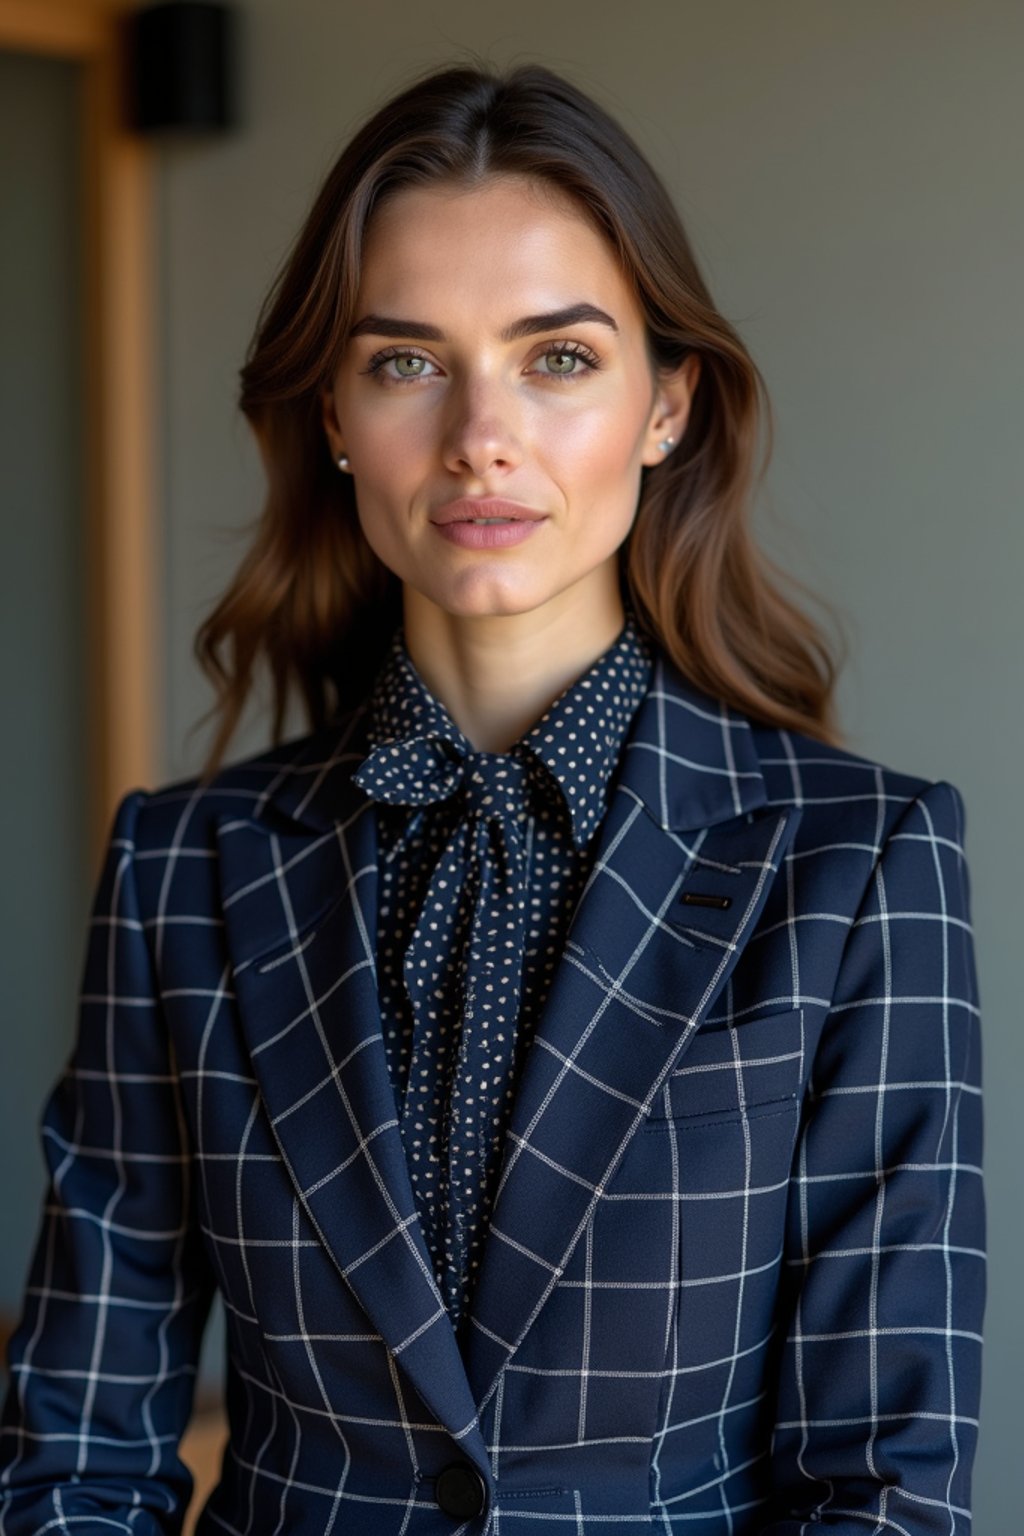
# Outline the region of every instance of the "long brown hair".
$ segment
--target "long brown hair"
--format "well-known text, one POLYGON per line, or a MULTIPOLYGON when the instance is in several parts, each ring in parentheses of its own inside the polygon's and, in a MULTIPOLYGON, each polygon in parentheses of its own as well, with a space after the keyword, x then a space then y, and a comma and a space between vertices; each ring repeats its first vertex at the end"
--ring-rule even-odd
POLYGON ((838 664, 821 630, 780 588, 780 580, 807 591, 756 548, 748 527, 750 500, 767 462, 771 427, 764 382, 742 341, 713 303, 673 204, 654 170, 622 127, 576 86, 538 63, 502 72, 473 64, 430 72, 387 102, 353 137, 331 169, 261 310, 241 375, 240 406, 257 436, 267 473, 269 493, 253 540, 229 587, 196 633, 195 654, 217 693, 219 725, 203 776, 216 772, 261 666, 268 667, 273 689, 273 742, 280 742, 291 689, 297 686, 311 730, 317 730, 362 698, 402 612, 401 583, 371 550, 358 524, 351 477, 337 472, 323 430, 318 395, 333 375, 354 316, 366 223, 385 196, 437 181, 471 184, 501 173, 538 178, 568 193, 608 237, 644 310, 652 361, 670 371, 695 349, 702 363, 683 442, 665 463, 644 469, 636 517, 619 551, 620 588, 642 627, 694 684, 757 720, 838 743, 832 700, 838 664))

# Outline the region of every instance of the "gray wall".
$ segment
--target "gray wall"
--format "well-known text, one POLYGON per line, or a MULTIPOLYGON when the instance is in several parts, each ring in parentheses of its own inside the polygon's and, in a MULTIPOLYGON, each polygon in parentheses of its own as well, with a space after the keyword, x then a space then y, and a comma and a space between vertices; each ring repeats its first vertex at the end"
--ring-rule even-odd
POLYGON ((0 1315, 17 1309, 46 1179, 37 1130, 42 1101, 71 1043, 92 873, 87 865, 85 771, 87 722, 83 682, 84 597, 80 577, 83 549, 80 290, 77 255, 81 205, 78 146, 80 69, 71 63, 0 52, 0 674, 4 737, 0 823, 3 869, 0 896, 0 1315))
MULTIPOLYGON (((608 8, 601 19, 593 0, 522 0, 503 11, 462 0, 357 6, 322 0, 251 0, 242 5, 244 131, 219 143, 165 149, 162 162, 164 469, 167 521, 167 774, 193 770, 205 738, 184 735, 209 698, 190 660, 191 633, 243 548, 229 536, 257 512, 261 483, 257 457, 234 406, 236 375, 262 293, 337 148, 366 110, 413 70, 472 48, 494 59, 537 57, 570 74, 616 111, 648 151, 676 194, 719 302, 744 333, 766 375, 778 412, 777 453, 760 522, 766 544, 846 613, 853 647, 840 698, 852 747, 907 771, 950 779, 964 790, 986 1037, 992 1269, 982 1446, 977 1473, 977 1536, 1015 1530, 1024 1498, 1019 1449, 1021 1353, 1019 1176, 1021 1032, 1017 1029, 1015 955, 1024 846, 1016 772, 1024 756, 1020 686, 1024 625, 1018 593, 1024 550, 1021 510, 1024 223, 1020 192, 1024 10, 1017 0, 865 0, 845 5, 809 0, 707 0, 608 8)), ((256 721, 237 750, 264 742, 256 721)))

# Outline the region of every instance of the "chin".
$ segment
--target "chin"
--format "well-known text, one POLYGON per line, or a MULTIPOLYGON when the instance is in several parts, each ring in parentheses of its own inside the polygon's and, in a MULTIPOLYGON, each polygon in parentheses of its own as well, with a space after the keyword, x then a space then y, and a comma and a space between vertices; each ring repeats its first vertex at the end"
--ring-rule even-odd
POLYGON ((509 616, 513 616, 533 611, 542 604, 543 600, 532 601, 519 597, 511 597, 486 601, 441 604, 451 616, 469 619, 509 616))
POLYGON ((503 589, 500 583, 482 578, 478 582, 463 583, 459 590, 439 588, 427 590, 415 583, 416 589, 425 598, 451 616, 468 619, 518 615, 533 611, 558 594, 553 592, 535 592, 521 588, 503 589))
POLYGON ((553 596, 550 563, 532 554, 527 558, 477 560, 472 566, 468 561, 462 570, 449 571, 438 585, 438 590, 445 593, 466 612, 494 610, 513 612, 531 608, 553 596))

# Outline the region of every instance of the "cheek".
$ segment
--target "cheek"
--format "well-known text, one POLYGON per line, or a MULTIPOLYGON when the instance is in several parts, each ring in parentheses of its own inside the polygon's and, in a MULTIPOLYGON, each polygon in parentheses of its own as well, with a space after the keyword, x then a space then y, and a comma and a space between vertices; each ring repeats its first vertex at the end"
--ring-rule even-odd
POLYGON ((377 542, 389 538, 388 530, 397 528, 402 524, 436 454, 436 444, 423 425, 410 418, 404 421, 399 431, 383 412, 371 413, 353 422, 350 439, 354 464, 358 466, 355 476, 356 500, 364 526, 371 525, 377 532, 377 542))
MULTIPOLYGON (((401 387, 389 390, 366 382, 363 388, 348 389, 337 386, 338 415, 345 438, 364 483, 375 485, 375 492, 387 486, 393 487, 397 478, 435 447, 436 423, 431 421, 431 412, 423 408, 423 403, 402 395, 401 387), (385 466, 378 486, 375 466, 385 466)), ((414 398, 417 392, 414 385, 409 392, 414 398)))
POLYGON ((355 496, 359 523, 365 538, 373 551, 391 567, 398 556, 403 545, 403 520, 399 512, 400 486, 396 486, 395 477, 392 473, 387 484, 380 484, 365 476, 357 480, 355 496))
POLYGON ((633 403, 629 409, 618 405, 610 408, 552 413, 537 420, 534 441, 553 467, 557 467, 561 475, 574 483, 601 484, 633 475, 641 446, 644 423, 639 420, 633 403))
POLYGON ((364 470, 372 481, 375 477, 375 467, 381 466, 380 478, 386 485, 394 485, 396 478, 400 480, 404 471, 414 466, 436 449, 435 433, 424 412, 405 411, 398 422, 386 412, 369 412, 354 423, 353 446, 360 449, 364 470))
POLYGON ((546 424, 537 451, 545 472, 559 488, 569 510, 576 537, 591 550, 620 542, 632 525, 639 494, 642 427, 632 411, 621 410, 605 413, 587 413, 546 424))

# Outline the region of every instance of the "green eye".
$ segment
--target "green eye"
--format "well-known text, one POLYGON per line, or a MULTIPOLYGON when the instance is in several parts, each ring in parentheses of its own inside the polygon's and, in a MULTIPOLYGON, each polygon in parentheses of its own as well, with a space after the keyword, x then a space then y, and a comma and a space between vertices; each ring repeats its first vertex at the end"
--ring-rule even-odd
POLYGON ((422 373, 426 360, 416 355, 401 355, 393 358, 398 374, 407 377, 417 377, 422 373))
POLYGON ((545 361, 549 363, 554 360, 555 365, 549 368, 549 372, 560 374, 568 374, 573 372, 579 354, 563 351, 555 351, 545 354, 545 361))

